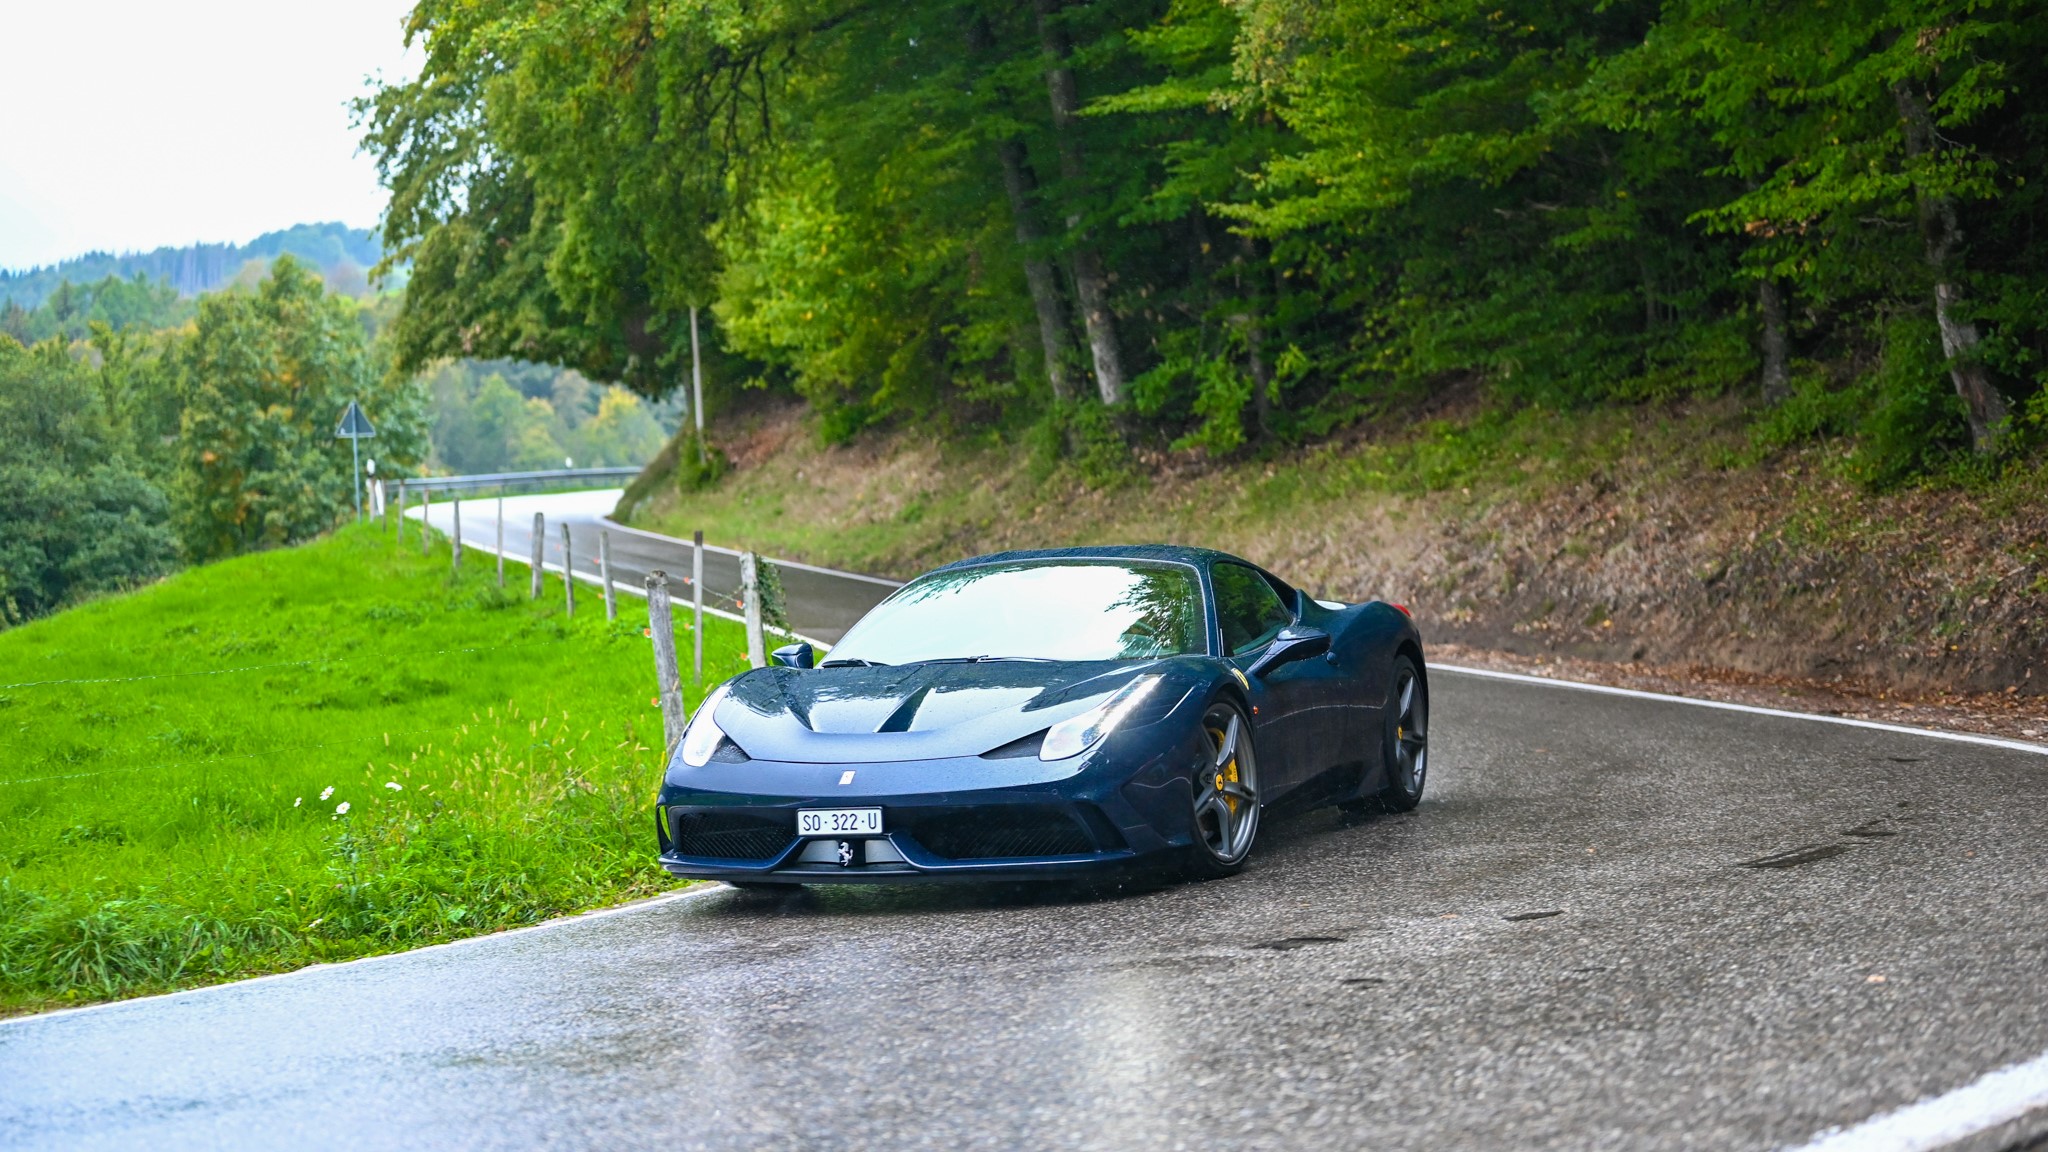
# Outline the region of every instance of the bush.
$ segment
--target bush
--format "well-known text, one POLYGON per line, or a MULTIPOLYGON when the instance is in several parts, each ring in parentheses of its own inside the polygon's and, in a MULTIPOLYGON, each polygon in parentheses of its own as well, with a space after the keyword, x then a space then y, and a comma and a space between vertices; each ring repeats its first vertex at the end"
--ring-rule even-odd
POLYGON ((694 428, 688 428, 679 434, 676 440, 675 475, 679 490, 685 495, 704 490, 714 485, 730 471, 731 465, 728 457, 717 446, 699 438, 694 428))
POLYGON ((1886 327, 1883 363, 1871 382, 1872 406, 1862 423, 1859 447, 1851 463, 1853 473, 1869 488, 1884 490, 1941 470, 1971 446, 1966 410, 1950 381, 1937 329, 1931 317, 1914 314, 1893 319, 1886 327))

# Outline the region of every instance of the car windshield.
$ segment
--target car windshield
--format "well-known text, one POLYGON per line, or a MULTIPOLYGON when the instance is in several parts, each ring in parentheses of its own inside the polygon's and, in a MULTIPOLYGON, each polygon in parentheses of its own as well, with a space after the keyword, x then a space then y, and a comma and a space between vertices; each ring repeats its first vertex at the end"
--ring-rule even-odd
POLYGON ((936 572, 911 582, 868 613, 831 651, 827 663, 901 664, 928 660, 1037 659, 1078 661, 1152 658, 1207 651, 1200 596, 1194 572, 1182 566, 1104 561, 1063 561, 1000 564, 936 572))

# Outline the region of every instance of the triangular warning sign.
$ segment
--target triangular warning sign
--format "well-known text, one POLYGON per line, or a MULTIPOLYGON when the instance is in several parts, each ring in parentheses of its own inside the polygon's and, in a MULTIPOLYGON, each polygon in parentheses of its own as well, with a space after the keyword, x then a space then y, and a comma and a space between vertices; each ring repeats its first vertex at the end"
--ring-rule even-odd
POLYGON ((354 400, 350 400, 336 429, 335 437, 352 439, 371 438, 376 435, 374 428, 354 400))

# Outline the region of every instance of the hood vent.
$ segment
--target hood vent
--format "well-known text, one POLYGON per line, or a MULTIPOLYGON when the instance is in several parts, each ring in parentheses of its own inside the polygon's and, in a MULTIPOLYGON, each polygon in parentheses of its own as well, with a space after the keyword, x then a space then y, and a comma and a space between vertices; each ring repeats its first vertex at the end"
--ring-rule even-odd
POLYGON ((1047 731, 1043 729, 983 753, 981 758, 994 759, 1032 758, 1039 755, 1047 731))
POLYGON ((878 733, 901 732, 909 731, 919 709, 931 691, 931 685, 927 683, 916 690, 901 703, 882 723, 876 730, 878 733))

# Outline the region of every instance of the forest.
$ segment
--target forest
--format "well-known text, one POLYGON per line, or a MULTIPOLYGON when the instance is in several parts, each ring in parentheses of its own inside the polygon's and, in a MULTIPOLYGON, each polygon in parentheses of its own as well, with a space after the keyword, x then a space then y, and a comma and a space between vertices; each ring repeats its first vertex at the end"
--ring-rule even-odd
POLYGON ((253 268, 264 271, 280 255, 290 255, 319 272, 330 285, 359 296, 368 289, 363 272, 381 259, 381 247, 374 233, 335 222, 299 225, 259 235, 246 244, 204 243, 133 253, 92 252, 48 266, 18 271, 0 270, 0 311, 30 311, 61 290, 112 278, 166 286, 179 296, 189 297, 226 287, 253 268))
POLYGON ((388 262, 411 267, 391 346, 400 366, 469 354, 555 363, 659 397, 688 375, 692 310, 701 310, 717 387, 763 386, 800 395, 827 442, 917 421, 954 438, 1034 436, 1084 460, 1143 444, 1221 457, 1269 451, 1476 392, 1493 405, 1573 410, 1708 395, 1751 396, 1759 425, 1780 441, 1843 437, 1859 481, 1875 488, 1980 475, 2033 452, 2042 434, 2048 255, 2041 233, 2048 23, 2024 0, 1842 0, 1804 5, 1712 0, 1559 4, 1538 0, 1040 0, 1007 6, 957 0, 562 4, 504 0, 419 0, 407 29, 427 60, 420 77, 365 97, 356 112, 392 195, 383 230, 388 262))
POLYGON ((449 359, 419 371, 394 369, 386 335, 396 297, 339 292, 306 264, 287 254, 268 265, 246 265, 223 290, 189 298, 164 279, 109 277, 81 284, 61 279, 35 307, 0 307, 0 311, 0 629, 101 595, 147 583, 182 566, 305 541, 328 531, 353 511, 350 446, 332 435, 346 402, 359 401, 378 431, 363 447, 385 477, 643 463, 658 451, 679 414, 618 387, 595 384, 572 371, 532 364, 449 359))

